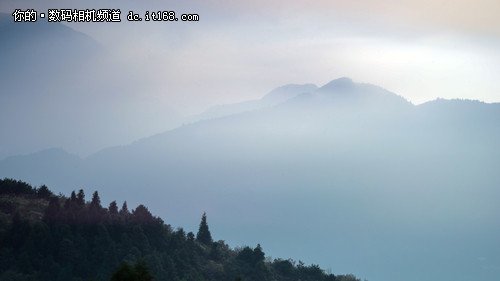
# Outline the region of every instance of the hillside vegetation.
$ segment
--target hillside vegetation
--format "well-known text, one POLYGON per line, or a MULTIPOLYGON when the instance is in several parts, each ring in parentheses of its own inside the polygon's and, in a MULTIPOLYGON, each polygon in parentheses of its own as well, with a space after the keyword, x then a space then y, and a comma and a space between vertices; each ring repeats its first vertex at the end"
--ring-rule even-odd
POLYGON ((340 275, 328 274, 317 265, 308 265, 288 259, 267 259, 261 246, 232 249, 222 241, 213 241, 207 221, 207 215, 203 214, 198 233, 186 232, 181 228, 174 229, 158 217, 152 215, 146 206, 140 205, 130 212, 125 201, 120 208, 114 200, 106 209, 101 204, 98 192, 94 192, 90 201, 86 201, 84 191, 72 192, 69 197, 61 195, 56 196, 45 186, 35 188, 24 182, 10 179, 0 180, 0 281, 32 280, 63 281, 98 280, 152 280, 197 280, 264 280, 359 281, 352 275, 340 275))

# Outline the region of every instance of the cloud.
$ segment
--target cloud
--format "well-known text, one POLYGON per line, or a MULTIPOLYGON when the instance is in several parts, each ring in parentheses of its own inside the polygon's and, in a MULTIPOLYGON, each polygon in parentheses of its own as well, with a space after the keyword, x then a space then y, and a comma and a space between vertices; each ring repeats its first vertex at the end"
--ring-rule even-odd
POLYGON ((307 19, 311 21, 327 19, 330 23, 340 20, 351 20, 360 23, 370 24, 374 23, 392 25, 396 24, 400 27, 418 26, 432 29, 500 35, 500 2, 493 0, 468 1, 424 0, 419 1, 405 0, 387 0, 373 1, 369 0, 343 1, 315 0, 311 1, 295 0, 287 1, 285 5, 282 1, 268 1, 260 0, 248 2, 237 2, 225 0, 212 0, 211 2, 233 13, 252 14, 254 18, 263 17, 307 19))

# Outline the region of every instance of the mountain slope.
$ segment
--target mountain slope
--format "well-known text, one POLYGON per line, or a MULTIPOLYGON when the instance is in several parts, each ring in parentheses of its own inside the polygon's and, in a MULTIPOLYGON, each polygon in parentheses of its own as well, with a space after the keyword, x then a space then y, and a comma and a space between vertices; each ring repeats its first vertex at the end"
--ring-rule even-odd
POLYGON ((136 94, 137 90, 144 88, 134 70, 123 67, 124 62, 119 60, 111 53, 92 38, 63 24, 40 19, 35 23, 13 23, 12 15, 0 14, 0 121, 0 130, 8 132, 9 136, 0 138, 0 159, 13 155, 31 153, 53 147, 62 147, 69 151, 82 155, 87 155, 108 146, 132 142, 140 136, 150 135, 174 126, 178 121, 177 117, 169 112, 165 105, 145 97, 146 93, 136 94))
POLYGON ((193 121, 217 118, 250 111, 261 109, 282 103, 300 94, 314 92, 317 88, 317 86, 310 84, 299 85, 295 84, 284 85, 273 90, 259 100, 253 100, 232 104, 213 106, 201 114, 193 117, 193 121))
POLYGON ((246 241, 261 243, 274 255, 296 257, 344 272, 352 272, 359 276, 370 276, 370 280, 441 280, 451 278, 464 281, 477 275, 489 279, 500 273, 487 267, 500 257, 489 249, 500 232, 500 225, 490 223, 496 221, 500 208, 495 200, 500 194, 500 180, 495 169, 500 166, 500 104, 487 104, 478 102, 437 100, 423 105, 415 106, 396 95, 375 86, 355 83, 347 79, 339 79, 309 93, 300 94, 272 107, 194 123, 124 146, 107 149, 82 160, 78 171, 64 164, 52 163, 43 168, 32 164, 28 158, 17 164, 8 159, 0 163, 0 176, 15 175, 37 184, 42 184, 40 177, 31 175, 36 171, 48 180, 43 182, 63 190, 72 184, 99 188, 106 197, 118 190, 138 201, 148 201, 155 213, 177 213, 174 224, 184 225, 205 210, 214 215, 213 225, 228 235, 231 245, 246 241), (412 264, 427 260, 417 273, 412 270, 412 264), (465 255, 472 252, 488 258, 479 260, 465 255), (332 253, 343 253, 342 259, 332 253), (76 175, 70 179, 60 175, 76 175))
POLYGON ((253 248, 247 247, 232 250, 223 240, 213 241, 207 221, 207 217, 204 212, 196 238, 193 232, 186 233, 181 227, 175 230, 161 219, 152 215, 146 206, 140 205, 130 212, 125 202, 120 211, 115 200, 106 208, 101 206, 98 191, 94 192, 91 201, 85 202, 85 191, 73 192, 70 197, 56 196, 46 187, 34 188, 23 182, 5 179, 0 181, 0 217, 3 222, 0 227, 0 252, 2 256, 0 264, 0 280, 48 280, 52 281, 65 280, 110 280, 111 273, 116 270, 121 262, 142 264, 140 279, 131 279, 128 270, 115 275, 111 280, 153 280, 254 280, 263 281, 267 280, 360 281, 352 275, 336 275, 326 273, 316 265, 306 266, 302 263, 296 264, 293 260, 267 259, 260 244, 253 248))

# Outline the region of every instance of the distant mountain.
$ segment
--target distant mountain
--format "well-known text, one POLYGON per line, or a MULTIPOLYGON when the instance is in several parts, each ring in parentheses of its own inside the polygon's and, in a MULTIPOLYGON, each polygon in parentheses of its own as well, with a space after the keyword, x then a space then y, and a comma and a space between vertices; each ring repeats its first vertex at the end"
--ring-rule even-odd
POLYGON ((272 255, 296 257, 344 272, 352 272, 358 276, 366 276, 373 280, 468 280, 478 275, 483 279, 493 279, 500 274, 493 266, 500 257, 495 242, 500 234, 500 227, 496 223, 500 207, 496 199, 500 196, 500 179, 496 170, 500 165, 500 105, 464 100, 438 100, 416 106, 395 94, 373 85, 356 83, 345 77, 306 93, 298 93, 272 106, 197 122, 123 146, 103 150, 84 159, 77 160, 77 167, 57 160, 39 164, 30 156, 6 159, 0 162, 0 177, 15 177, 36 184, 44 183, 66 192, 75 186, 98 187, 104 197, 110 197, 120 190, 119 201, 129 197, 138 202, 148 202, 156 214, 176 214, 172 224, 185 225, 203 211, 211 212, 213 225, 227 236, 230 244, 261 242, 272 255), (418 271, 412 270, 417 262, 420 266, 418 271))
POLYGON ((98 97, 95 88, 103 85, 95 77, 95 71, 88 71, 94 67, 106 56, 106 52, 95 40, 60 23, 50 23, 41 19, 35 23, 15 23, 9 14, 0 14, 0 59, 2 63, 0 67, 0 92, 0 130, 8 132, 9 138, 0 138, 0 159, 6 156, 36 151, 53 146, 60 146, 75 142, 75 138, 86 139, 83 135, 91 132, 83 120, 87 119, 91 124, 95 114, 95 102, 98 97), (90 74, 84 77, 80 74, 86 71, 90 74))
POLYGON ((257 110, 276 105, 286 101, 300 94, 306 93, 310 93, 316 90, 317 86, 310 84, 299 85, 295 84, 290 84, 288 85, 282 86, 275 89, 260 99, 231 104, 214 106, 210 108, 206 111, 199 115, 192 117, 193 122, 194 121, 217 118, 249 111, 257 110))
POLYGON ((87 155, 105 147, 132 142, 140 136, 149 135, 174 127, 178 121, 176 116, 170 113, 161 103, 144 101, 145 97, 132 91, 141 86, 132 70, 121 67, 121 63, 94 39, 63 24, 40 19, 35 23, 15 23, 11 15, 0 13, 0 124, 0 130, 8 133, 8 137, 0 137, 0 159, 13 155, 30 153, 53 147, 62 147, 76 153, 87 155), (162 118, 161 124, 152 122, 162 118))
MULTIPOLYGON (((299 103, 298 106, 304 108, 305 103, 313 103, 315 106, 333 108, 331 107, 344 107, 348 103, 356 104, 358 106, 367 106, 373 108, 377 108, 384 107, 393 109, 400 108, 396 105, 411 107, 410 103, 400 96, 374 85, 354 83, 350 78, 345 77, 333 80, 320 88, 312 84, 296 85, 298 84, 291 84, 276 88, 260 99, 242 102, 233 104, 221 105, 210 108, 202 114, 193 117, 192 121, 211 119, 252 111, 265 109, 274 106, 278 106, 284 103, 288 103, 290 107, 295 103, 299 103)), ((362 110, 369 110, 366 107, 362 110)))
POLYGON ((26 95, 33 98, 50 85, 53 90, 58 88, 60 83, 76 82, 72 76, 91 66, 104 56, 104 50, 95 40, 60 23, 50 23, 41 19, 35 23, 17 23, 13 21, 12 15, 0 13, 0 55, 2 62, 0 69, 0 78, 3 94, 1 98, 5 99, 5 95, 10 96, 26 95))
POLYGON ((411 104, 402 97, 375 85, 355 83, 349 78, 344 77, 334 80, 323 86, 313 93, 318 97, 327 97, 332 99, 337 105, 341 102, 352 102, 367 105, 373 107, 379 107, 383 106, 389 108, 405 105, 409 106, 411 104))

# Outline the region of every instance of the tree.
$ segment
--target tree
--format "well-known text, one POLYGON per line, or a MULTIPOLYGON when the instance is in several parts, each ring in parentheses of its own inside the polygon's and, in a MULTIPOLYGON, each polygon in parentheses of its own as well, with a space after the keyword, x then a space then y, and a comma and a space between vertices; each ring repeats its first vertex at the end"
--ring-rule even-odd
POLYGON ((275 259, 272 265, 273 265, 273 268, 281 275, 285 277, 289 277, 293 272, 295 268, 294 265, 293 261, 289 260, 275 259))
POLYGON ((150 272, 145 262, 141 260, 136 263, 133 267, 124 261, 117 270, 111 277, 110 281, 152 281, 153 277, 150 272))
POLYGON ((133 219, 136 223, 143 224, 153 224, 155 221, 155 219, 149 211, 145 206, 141 204, 132 212, 133 219))
POLYGON ((265 254, 262 250, 262 248, 259 243, 256 248, 254 250, 253 258, 255 263, 259 262, 263 262, 265 258, 265 254))
POLYGON ((254 253, 252 249, 250 247, 246 246, 238 253, 237 258, 238 259, 244 262, 249 264, 254 265, 254 253))
POLYGON ((48 223, 54 223, 58 221, 61 212, 61 208, 58 197, 52 197, 49 202, 48 206, 45 211, 44 215, 43 220, 48 223))
POLYGON ((127 206, 127 202, 125 200, 120 211, 120 215, 125 216, 130 214, 130 213, 127 206))
POLYGON ((212 242, 212 239, 211 234, 208 227, 206 214, 204 211, 202 218, 196 238, 199 242, 204 244, 208 244, 212 242))
POLYGON ((54 194, 50 191, 46 185, 42 185, 37 191, 37 194, 38 198, 47 198, 47 199, 53 196, 54 194))
POLYGON ((118 213, 118 209, 116 201, 112 201, 109 206, 108 208, 111 215, 117 215, 118 213))
POLYGON ((22 194, 29 195, 33 194, 37 191, 36 190, 32 188, 32 186, 27 183, 23 182, 19 180, 10 179, 4 178, 6 179, 0 180, 0 194, 22 194))
POLYGON ((73 190, 70 197, 70 201, 73 205, 74 204, 77 202, 77 199, 75 191, 73 190))
POLYGON ((89 207, 89 213, 88 211, 90 221, 91 223, 95 223, 100 221, 104 218, 105 212, 105 211, 107 211, 102 208, 100 198, 97 191, 96 190, 93 194, 92 200, 89 207))
POLYGON ((254 266, 258 263, 260 262, 264 262, 265 258, 265 254, 262 250, 262 249, 259 243, 257 247, 252 250, 251 248, 247 246, 242 249, 238 254, 237 258, 252 266, 254 266))
POLYGON ((83 189, 80 189, 78 193, 76 198, 77 200, 76 199, 77 205, 81 208, 83 208, 85 204, 85 195, 83 189))
POLYGON ((141 260, 142 261, 137 262, 134 267, 135 274, 137 279, 135 280, 140 281, 149 281, 153 280, 153 277, 150 272, 149 269, 146 264, 145 261, 141 260))
POLYGON ((128 263, 124 262, 122 262, 120 266, 117 270, 112 276, 110 280, 111 281, 135 281, 135 274, 134 270, 128 263))
POLYGON ((90 204, 90 208, 93 209, 100 209, 102 208, 100 198, 98 194, 98 191, 95 191, 93 194, 92 200, 90 204))

